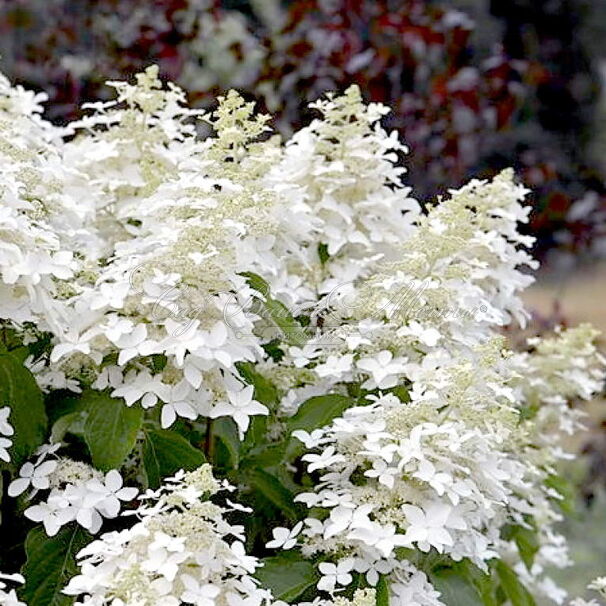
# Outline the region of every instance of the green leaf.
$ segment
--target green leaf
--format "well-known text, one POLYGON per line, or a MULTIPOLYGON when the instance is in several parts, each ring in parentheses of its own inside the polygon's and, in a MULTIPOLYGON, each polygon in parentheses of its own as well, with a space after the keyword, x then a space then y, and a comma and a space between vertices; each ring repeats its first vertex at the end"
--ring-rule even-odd
POLYGON ((467 559, 457 562, 451 562, 447 565, 443 564, 444 559, 439 557, 433 566, 428 567, 432 570, 429 574, 432 584, 443 594, 439 599, 449 606, 474 606, 478 605, 489 606, 497 606, 497 601, 495 597, 496 584, 491 574, 485 573, 467 559))
POLYGON ((269 406, 277 404, 279 400, 277 389, 271 382, 257 371, 252 363, 248 362, 241 362, 236 363, 239 373, 246 382, 254 386, 254 398, 258 401, 269 406))
POLYGON ((252 469, 246 476, 249 484, 253 490, 257 492, 259 496, 268 501, 284 514, 287 517, 293 520, 297 520, 297 510, 294 503, 294 494, 286 487, 282 483, 276 475, 270 474, 260 469, 252 469))
POLYGON ((21 346, 17 348, 10 350, 10 354, 21 364, 25 363, 24 362, 30 354, 30 349, 26 346, 21 346))
POLYGON ((303 327, 298 323, 284 304, 271 296, 269 284, 259 275, 251 272, 243 272, 242 274, 247 280, 250 287, 260 293, 264 299, 264 306, 268 313, 269 317, 272 321, 281 331, 286 341, 291 345, 295 345, 302 346, 307 340, 307 335, 303 327))
POLYGON ((167 359, 166 355, 162 354, 152 354, 151 359, 153 369, 154 373, 160 373, 165 367, 167 363, 167 359))
POLYGON ((75 555, 91 540, 91 536, 78 525, 74 524, 62 528, 58 534, 53 537, 48 537, 41 526, 35 527, 28 533, 25 543, 25 548, 27 560, 22 569, 22 573, 26 581, 20 592, 22 597, 29 606, 66 606, 73 604, 74 598, 60 593, 70 579, 78 572, 75 555))
POLYGON ((77 411, 65 415, 59 418, 53 425, 51 431, 51 440, 55 443, 63 441, 64 438, 67 433, 71 433, 79 435, 83 435, 86 421, 86 413, 82 411, 77 411))
POLYGON ((457 569, 461 571, 464 576, 474 585, 480 596, 485 606, 499 606, 495 596, 496 588, 496 584, 491 573, 486 573, 468 560, 463 560, 455 564, 457 569))
POLYGON ((275 362, 280 362, 284 356, 284 352, 281 348, 281 341, 278 339, 274 339, 262 345, 263 348, 269 357, 275 362))
POLYGON ((300 406, 295 415, 287 419, 286 423, 290 432, 297 430, 304 430, 309 432, 315 429, 323 427, 328 424, 335 418, 341 415, 354 402, 349 397, 336 394, 327 394, 329 395, 316 396, 307 400, 300 406))
POLYGON ((54 390, 44 396, 44 403, 49 422, 52 425, 60 418, 70 413, 84 411, 86 402, 82 400, 82 397, 66 390, 54 390))
POLYGON ((276 556, 263 559, 263 566, 256 571, 254 576, 266 587, 271 590, 275 599, 290 602, 294 601, 307 589, 317 583, 318 577, 313 565, 309 560, 304 560, 298 552, 283 552, 276 556))
POLYGON ((387 581, 387 577, 384 575, 380 575, 376 588, 376 606, 389 606, 389 589, 387 581))
POLYGON ((8 420, 14 429, 14 434, 11 438, 13 443, 9 450, 13 464, 18 466, 26 459, 45 441, 47 426, 48 424, 41 392, 31 372, 10 354, 0 354, 0 408, 8 406, 12 409, 8 420))
POLYGON ((495 569, 499 578, 501 587, 504 593, 511 603, 512 606, 536 606, 535 602, 532 596, 529 592, 519 580, 516 574, 508 565, 501 561, 498 561, 495 566, 495 569))
POLYGON ((321 243, 319 244, 318 245, 318 254, 321 264, 323 265, 327 262, 330 257, 329 253, 328 252, 328 247, 325 243, 321 243))
POLYGON ((448 606, 484 606, 485 602, 482 599, 477 589, 458 569, 454 568, 440 568, 433 571, 430 575, 430 579, 435 588, 441 593, 440 600, 448 606))
POLYGON ((256 415, 251 418, 250 423, 245 435, 244 439, 241 443, 241 456, 245 456, 245 454, 252 450, 268 444, 271 441, 268 433, 268 416, 264 415, 256 415))
POLYGON ((535 530, 519 526, 508 526, 504 534, 505 540, 513 540, 516 544, 521 557, 527 568, 530 572, 533 564, 534 558, 540 547, 540 544, 535 530))
POLYGON ((265 469, 275 467, 280 465, 284 462, 287 445, 284 441, 279 443, 273 443, 254 448, 248 452, 242 463, 242 467, 265 469))
POLYGON ((87 417, 84 428, 84 437, 92 457, 93 463, 98 469, 105 471, 115 468, 119 468, 135 446, 137 436, 143 422, 143 410, 138 407, 127 407, 123 400, 114 398, 102 392, 88 391, 83 394, 82 399, 86 405, 87 417))
POLYGON ((166 430, 145 431, 145 440, 143 448, 143 461, 148 480, 149 487, 156 488, 161 484, 163 478, 171 476, 181 469, 188 471, 196 469, 206 461, 203 452, 193 447, 185 438, 173 431, 166 430))
POLYGON ((408 388, 403 385, 398 385, 389 391, 399 398, 402 402, 406 403, 410 402, 410 394, 408 388))
POLYGON ((212 433, 215 443, 213 463, 220 467, 232 469, 237 469, 240 462, 240 442, 237 427, 232 418, 226 417, 222 417, 213 420, 212 429, 212 433))
POLYGON ((564 514, 571 515, 575 512, 575 490, 571 482, 562 476, 553 474, 547 477, 545 482, 546 486, 556 491, 561 497, 561 499, 554 499, 564 514))
MULTIPOLYGON (((287 428, 290 434, 297 430, 304 430, 310 432, 315 429, 320 428, 328 424, 335 418, 339 416, 348 408, 354 404, 354 400, 349 397, 336 394, 327 394, 329 395, 316 396, 309 399, 302 404, 295 415, 286 420, 287 428)), ((285 459, 291 461, 302 455, 305 450, 304 446, 298 439, 291 437, 287 445, 285 455, 285 459)))

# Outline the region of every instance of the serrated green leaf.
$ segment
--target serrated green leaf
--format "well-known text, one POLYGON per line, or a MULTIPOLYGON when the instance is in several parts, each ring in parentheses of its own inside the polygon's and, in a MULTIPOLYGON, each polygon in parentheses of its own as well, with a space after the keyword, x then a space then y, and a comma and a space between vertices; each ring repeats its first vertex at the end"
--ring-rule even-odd
POLYGON ((313 565, 309 560, 304 560, 299 552, 283 552, 276 556, 263 559, 263 566, 256 571, 254 575, 263 585, 271 590, 275 599, 290 602, 294 601, 307 589, 317 583, 318 577, 313 565))
POLYGON ((150 488, 157 488, 164 478, 174 475, 178 470, 183 469, 189 471, 196 469, 206 461, 205 457, 201 450, 196 449, 182 436, 170 430, 153 430, 145 432, 145 440, 143 448, 143 461, 150 488))
POLYGON ((74 598, 61 593, 70 578, 78 572, 75 556, 92 538, 89 534, 78 525, 73 524, 62 528, 58 534, 53 537, 48 537, 43 528, 39 526, 34 528, 28 533, 25 543, 25 548, 27 560, 22 569, 26 582, 19 593, 29 606, 66 606, 73 604, 74 598))
POLYGON ((41 392, 31 372, 9 353, 0 354, 0 408, 7 406, 12 409, 8 420, 14 429, 14 434, 10 439, 14 442, 10 448, 11 461, 14 465, 18 466, 34 452, 45 440, 48 423, 41 392))
POLYGON ((127 407, 123 400, 114 398, 102 392, 88 391, 83 394, 82 398, 87 414, 84 430, 84 437, 90 452, 94 466, 103 471, 119 468, 135 446, 137 436, 143 422, 143 411, 138 407, 127 407))
POLYGON ((502 590, 513 606, 537 606, 532 596, 523 584, 519 580, 516 574, 508 565, 501 561, 498 561, 495 566, 502 590))

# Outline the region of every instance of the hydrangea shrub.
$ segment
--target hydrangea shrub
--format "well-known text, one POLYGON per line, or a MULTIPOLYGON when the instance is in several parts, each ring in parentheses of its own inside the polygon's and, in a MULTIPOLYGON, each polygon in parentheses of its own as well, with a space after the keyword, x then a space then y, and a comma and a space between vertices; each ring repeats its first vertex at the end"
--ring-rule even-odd
POLYGON ((1 230, 0 246, 2 530, 0 604, 119 606, 256 606, 287 603, 344 606, 533 605, 536 598, 566 599, 545 571, 569 563, 565 540, 554 528, 566 507, 564 482, 555 469, 567 455, 558 439, 580 427, 580 413, 569 403, 590 398, 604 383, 604 361, 593 344, 598 333, 585 325, 532 341, 524 352, 510 349, 501 330, 528 317, 518 294, 532 282, 531 239, 517 230, 529 218, 524 189, 507 170, 491 181, 473 181, 423 211, 403 182, 405 146, 380 126, 385 106, 364 104, 355 86, 311 104, 319 117, 284 142, 271 134, 267 118, 231 91, 212 113, 188 109, 182 89, 162 85, 153 66, 137 76, 135 84, 114 81, 116 100, 87 104, 88 117, 56 128, 40 116, 42 97, 0 80, 1 230), (200 122, 213 134, 201 138, 200 122))

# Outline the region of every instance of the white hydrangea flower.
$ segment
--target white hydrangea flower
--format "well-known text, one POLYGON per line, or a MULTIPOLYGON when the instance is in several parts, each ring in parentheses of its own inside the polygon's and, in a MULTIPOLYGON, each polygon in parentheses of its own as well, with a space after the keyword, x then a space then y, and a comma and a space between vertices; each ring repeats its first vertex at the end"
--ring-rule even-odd
POLYGON ((104 518, 110 519, 118 516, 123 502, 131 501, 138 495, 138 489, 131 487, 123 487, 122 475, 116 470, 110 470, 105 476, 86 464, 68 459, 60 459, 56 461, 44 461, 37 467, 29 467, 29 463, 24 464, 27 473, 33 469, 31 474, 15 480, 9 487, 9 494, 15 496, 26 490, 30 484, 39 489, 51 489, 46 499, 25 509, 24 515, 33 521, 42 522, 48 535, 53 536, 66 524, 75 521, 94 535, 100 530, 104 518), (43 469, 49 473, 36 476, 36 471, 43 469))
POLYGON ((384 350, 371 357, 363 357, 357 361, 357 367, 371 377, 362 384, 363 388, 372 389, 376 388, 384 389, 396 386, 398 382, 398 377, 402 375, 405 369, 406 358, 394 358, 392 352, 384 350))
POLYGON ((130 502, 137 496, 138 492, 137 488, 131 487, 123 487, 123 481, 120 473, 116 470, 110 470, 106 475, 103 481, 99 479, 95 478, 86 483, 86 488, 94 497, 97 501, 95 507, 103 512, 104 516, 111 518, 118 516, 121 506, 120 501, 130 502))
POLYGON ((6 591, 7 587, 6 581, 13 583, 17 583, 22 584, 26 582, 22 575, 17 573, 13 574, 8 574, 0 573, 0 603, 3 606, 27 606, 25 602, 20 601, 17 596, 14 588, 12 588, 8 591, 6 591))
POLYGON ((215 418, 223 416, 231 416, 237 424, 241 436, 243 436, 247 429, 252 415, 267 415, 269 411, 266 406, 253 399, 254 387, 250 385, 245 387, 241 385, 241 389, 227 390, 227 401, 218 402, 213 408, 212 415, 215 418))
POLYGON ((603 596, 606 597, 606 576, 604 577, 598 577, 591 582, 587 587, 598 592, 603 596))
MULTIPOLYGON (((29 342, 28 325, 53 338, 49 355, 25 361, 43 390, 102 390, 170 426, 180 417, 195 426, 201 418, 231 417, 243 439, 253 416, 268 415, 270 436, 286 440, 285 427, 309 398, 326 395, 349 398, 353 405, 323 427, 292 432, 306 449, 301 458, 318 483, 295 498, 310 508, 310 516, 292 529, 275 528, 270 546, 296 550, 321 562, 316 606, 372 606, 373 590, 357 591, 351 600, 334 596, 361 572, 372 585, 386 574, 392 606, 441 606, 439 595, 423 572, 401 557, 399 547, 437 551, 454 561, 468 560, 484 571, 492 558, 505 558, 533 593, 564 599, 544 571, 568 563, 565 540, 553 529, 560 517, 552 502, 558 492, 544 487, 556 461, 565 456, 557 437, 578 429, 580 416, 566 401, 590 397, 603 386, 605 362, 593 343, 597 334, 586 325, 530 342, 528 352, 508 352, 500 328, 529 318, 519 294, 534 280, 527 270, 537 266, 526 250, 533 240, 517 228, 528 220, 527 191, 507 169, 490 181, 474 180, 423 211, 403 183, 397 155, 407 148, 378 122, 387 109, 377 103, 366 107, 356 86, 312 104, 320 115, 284 144, 265 136, 268 121, 232 90, 211 115, 185 106, 185 93, 176 86, 163 87, 151 66, 132 83, 114 82, 117 100, 89 105, 91 114, 61 130, 40 118, 39 98, 0 78, 2 204, 0 228, 12 237, 0 243, 0 316, 29 342), (504 527, 526 525, 528 516, 537 520, 538 552, 529 572, 515 542, 501 538, 504 527), (261 402, 243 369, 250 364, 276 387, 275 405, 261 402), (214 135, 201 140, 191 119, 210 121, 214 135), (292 319, 302 315, 306 325, 293 331, 292 319), (275 336, 280 342, 273 357, 266 352, 275 336)), ((266 606, 273 598, 250 577, 259 563, 245 552, 243 530, 222 518, 228 511, 203 498, 219 488, 206 466, 146 495, 134 527, 104 535, 81 552, 81 571, 67 589, 88 604, 218 604, 266 606)), ((46 445, 10 485, 9 492, 50 491, 24 513, 54 536, 64 524, 76 522, 94 533, 136 495, 115 469, 104 475, 84 464, 52 456, 60 445, 46 445)), ((10 409, 0 409, 0 458, 9 461, 10 409)))
POLYGON ((7 406, 0 409, 0 433, 4 436, 12 436, 14 433, 14 429, 10 423, 8 419, 11 413, 11 409, 7 406))
POLYGON ((303 522, 299 522, 291 529, 279 527, 272 530, 273 540, 269 541, 266 545, 267 548, 281 548, 285 550, 290 549, 296 545, 296 538, 303 528, 303 522))
POLYGON ((84 548, 78 555, 81 569, 79 575, 71 579, 64 592, 70 595, 84 594, 82 603, 105 603, 110 600, 153 606, 159 603, 186 603, 208 606, 218 603, 245 603, 251 606, 263 606, 271 604, 271 594, 257 585, 250 575, 260 566, 257 559, 246 554, 241 540, 243 528, 230 525, 223 517, 229 510, 206 500, 227 485, 222 486, 213 478, 209 465, 204 465, 197 470, 187 473, 181 472, 169 480, 157 491, 146 496, 138 512, 140 521, 127 530, 105 534, 84 548), (185 498, 192 490, 198 495, 194 499, 185 498))
POLYGON ((43 490, 48 489, 50 485, 50 480, 48 476, 54 472, 57 466, 57 461, 45 461, 35 465, 30 462, 25 462, 19 471, 19 478, 12 481, 8 488, 8 495, 14 497, 19 495, 27 490, 31 485, 34 489, 43 490))
POLYGON ((354 564, 354 559, 348 558, 337 563, 336 565, 328 562, 323 562, 319 564, 319 570, 322 576, 318 583, 318 588, 324 591, 333 592, 337 585, 345 586, 350 584, 352 580, 351 572, 354 564))

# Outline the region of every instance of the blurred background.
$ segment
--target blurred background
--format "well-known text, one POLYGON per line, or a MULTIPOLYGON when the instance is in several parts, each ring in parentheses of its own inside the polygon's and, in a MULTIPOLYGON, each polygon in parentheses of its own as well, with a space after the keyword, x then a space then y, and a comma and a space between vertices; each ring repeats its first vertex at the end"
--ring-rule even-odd
MULTIPOLYGON (((532 215, 528 231, 536 237, 535 255, 543 262, 536 286, 526 295, 535 317, 526 334, 548 332, 557 324, 588 320, 606 332, 606 31, 606 0, 153 0, 0 0, 0 69, 14 82, 49 94, 46 116, 58 125, 79 116, 81 102, 111 97, 104 81, 127 78, 155 62, 163 75, 186 89, 192 106, 207 107, 228 88, 235 88, 274 116, 273 127, 286 136, 313 117, 306 105, 327 90, 341 90, 356 82, 368 101, 381 101, 393 109, 386 121, 410 146, 408 182, 414 186, 417 198, 426 201, 473 177, 487 177, 510 165, 531 190, 532 215)), ((572 439, 570 446, 584 457, 564 470, 570 485, 569 520, 562 528, 571 540, 575 567, 553 574, 573 595, 583 594, 586 581, 606 573, 606 408, 602 400, 587 405, 589 434, 572 439)))

